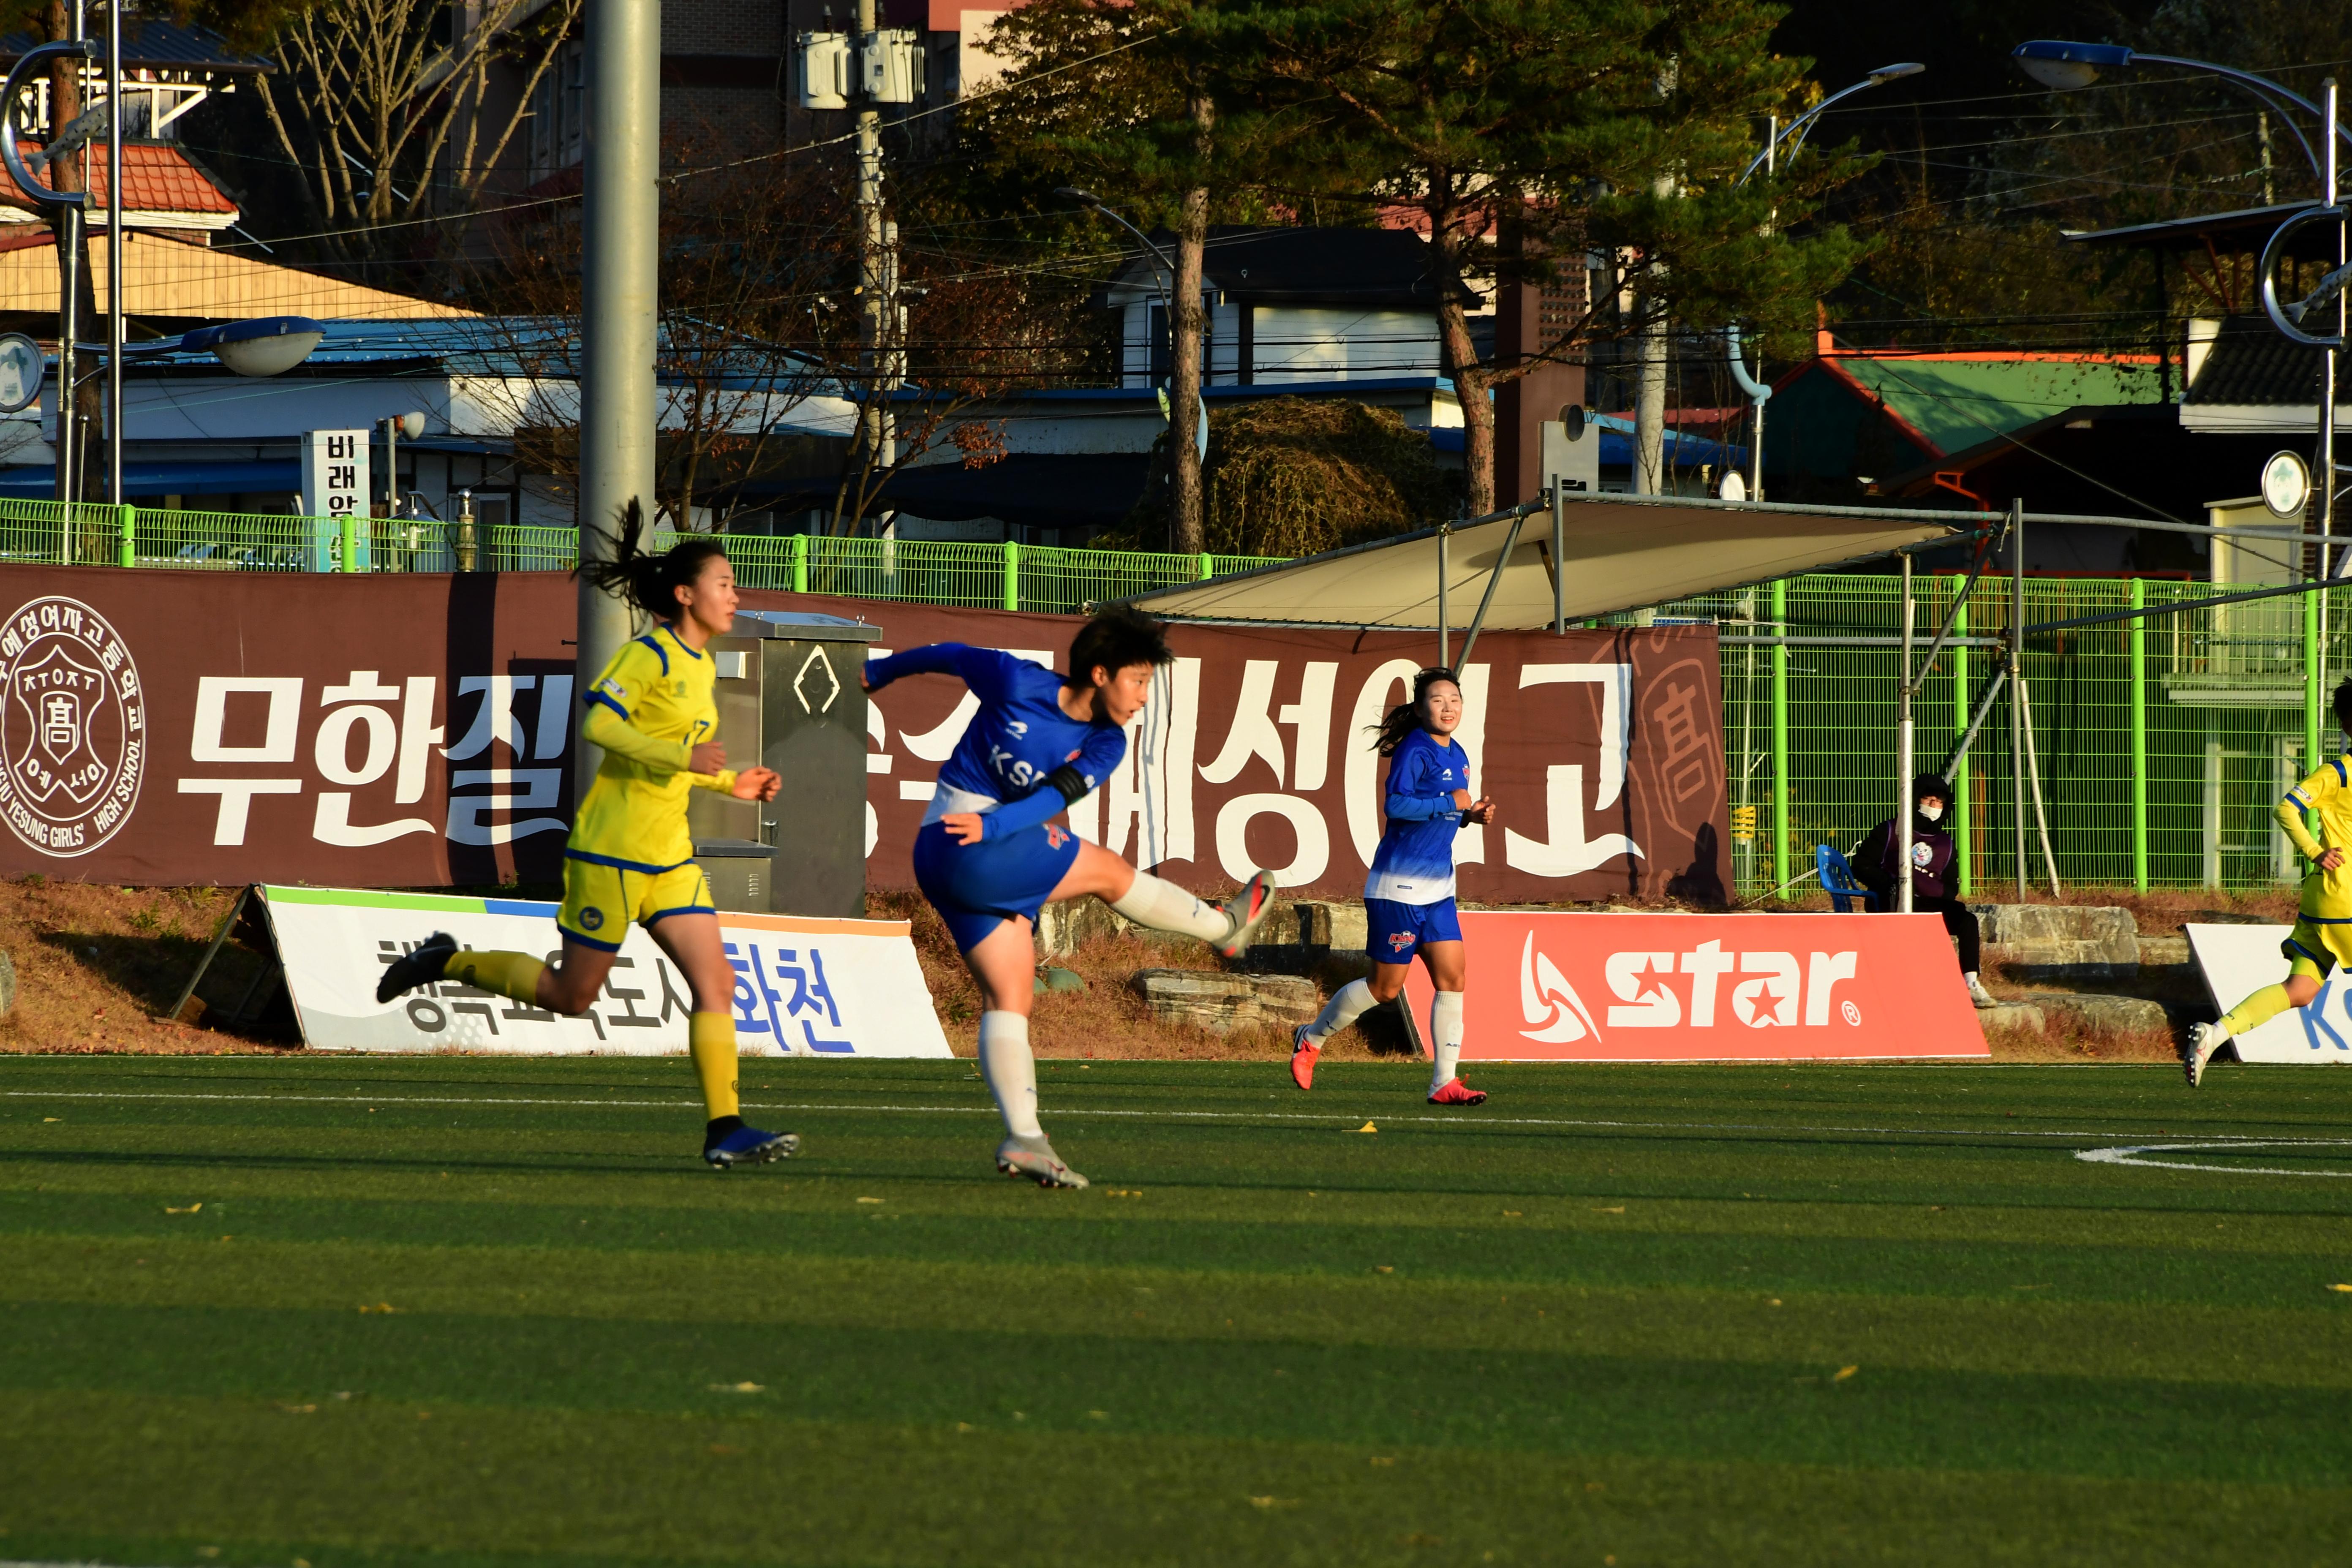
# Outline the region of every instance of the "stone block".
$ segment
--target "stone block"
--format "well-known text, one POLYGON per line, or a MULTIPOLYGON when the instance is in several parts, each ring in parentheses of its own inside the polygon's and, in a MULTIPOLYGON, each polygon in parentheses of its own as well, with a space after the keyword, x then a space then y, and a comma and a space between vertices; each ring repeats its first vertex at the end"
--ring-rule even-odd
POLYGON ((1324 1002, 1319 988, 1303 977, 1280 974, 1245 974, 1210 971, 1149 969, 1137 972, 1129 984, 1159 1019, 1224 1034, 1238 1028, 1259 1026, 1288 1028, 1314 1018, 1324 1002))
POLYGON ((1296 910, 1297 941, 1301 946, 1361 952, 1369 939, 1366 910, 1360 901, 1337 902, 1309 900, 1290 906, 1296 910))
POLYGON ((2031 1005, 2012 1003, 1978 1011, 1977 1016, 1981 1028, 1989 1037, 1994 1033, 2027 1030, 2039 1034, 2046 1029, 2046 1016, 2040 1008, 2031 1005))
POLYGON ((2021 980, 2126 979, 2135 977, 2141 958, 2137 926, 2129 910, 2116 907, 2026 904, 1980 904, 1970 906, 1979 918, 1988 963, 2000 964, 2011 977, 2021 980))
POLYGON ((17 982, 12 957, 4 950, 0 950, 0 1017, 13 1013, 16 998, 17 982))

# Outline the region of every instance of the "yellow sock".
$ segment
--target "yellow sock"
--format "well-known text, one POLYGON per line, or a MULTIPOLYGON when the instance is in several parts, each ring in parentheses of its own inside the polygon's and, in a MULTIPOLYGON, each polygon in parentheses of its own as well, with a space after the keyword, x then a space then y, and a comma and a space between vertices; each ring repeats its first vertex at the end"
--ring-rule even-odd
POLYGON ((2281 984, 2263 987, 2244 999, 2220 1020, 2231 1037, 2234 1037, 2258 1026, 2291 1008, 2293 1005, 2284 985, 2281 984))
POLYGON ((689 1049, 703 1089, 709 1119, 740 1115, 738 1095, 738 1051, 734 1021, 730 1013, 696 1012, 689 1014, 689 1049))
POLYGON ((445 969, 445 977, 490 991, 532 1006, 538 1005, 536 987, 546 964, 541 960, 522 953, 499 951, 462 951, 450 959, 445 969))

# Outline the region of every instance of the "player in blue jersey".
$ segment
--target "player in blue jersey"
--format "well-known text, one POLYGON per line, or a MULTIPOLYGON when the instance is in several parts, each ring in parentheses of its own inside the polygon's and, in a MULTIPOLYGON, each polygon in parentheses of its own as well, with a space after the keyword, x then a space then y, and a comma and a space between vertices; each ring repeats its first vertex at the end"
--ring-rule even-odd
POLYGON ((1428 1102, 1440 1105, 1477 1105, 1488 1097, 1463 1084, 1456 1073, 1462 1043, 1466 958, 1455 908, 1454 839, 1461 827, 1494 822, 1496 813, 1491 798, 1472 799, 1467 753, 1450 738, 1463 721, 1463 693, 1452 669, 1431 667, 1415 675, 1412 700, 1391 710, 1378 729, 1377 750, 1391 759, 1384 809, 1389 823, 1375 852, 1364 895, 1373 974, 1340 988, 1317 1019, 1296 1031, 1290 1072, 1300 1089, 1308 1089, 1323 1043, 1373 1005, 1398 999, 1417 951, 1435 986, 1429 1024, 1433 1068, 1428 1102))
POLYGON ((1155 668, 1173 661, 1160 623, 1120 608, 1091 619, 1073 641, 1067 676, 1004 653, 950 642, 867 661, 863 680, 869 693, 906 676, 935 672, 961 679, 980 704, 945 766, 913 848, 917 882, 947 924, 982 992, 979 1060, 1007 1131, 995 1157, 999 1170, 1052 1187, 1084 1187, 1087 1182, 1055 1155, 1040 1125, 1028 1021, 1036 974, 1032 924, 1046 901, 1094 894, 1137 925, 1198 937, 1232 957, 1242 952, 1271 905, 1275 880, 1260 870, 1226 906, 1212 906, 1049 821, 1098 786, 1126 757, 1126 725, 1145 707, 1155 668))

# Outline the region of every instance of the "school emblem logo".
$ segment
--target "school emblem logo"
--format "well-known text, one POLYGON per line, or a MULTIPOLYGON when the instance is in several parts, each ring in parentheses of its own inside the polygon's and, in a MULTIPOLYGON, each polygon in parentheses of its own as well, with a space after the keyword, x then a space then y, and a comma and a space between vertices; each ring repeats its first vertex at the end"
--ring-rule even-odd
POLYGON ((47 596, 22 605, 0 629, 0 675, 7 690, 0 704, 0 813, 20 841, 48 856, 71 858, 97 848, 121 828, 134 810, 143 778, 147 742, 144 690, 130 650, 111 624, 89 605, 63 596, 47 596))
POLYGON ((1067 830, 1055 824, 1047 824, 1045 829, 1048 845, 1051 849, 1057 850, 1068 841, 1070 836, 1067 830))
POLYGON ((1393 952, 1402 952, 1414 942, 1415 939, 1412 934, 1405 932, 1393 932, 1389 935, 1388 941, 1393 952))
POLYGON ((604 918, 603 911, 599 909, 592 906, 583 909, 580 918, 581 923, 587 931, 593 931, 599 930, 603 926, 604 918))

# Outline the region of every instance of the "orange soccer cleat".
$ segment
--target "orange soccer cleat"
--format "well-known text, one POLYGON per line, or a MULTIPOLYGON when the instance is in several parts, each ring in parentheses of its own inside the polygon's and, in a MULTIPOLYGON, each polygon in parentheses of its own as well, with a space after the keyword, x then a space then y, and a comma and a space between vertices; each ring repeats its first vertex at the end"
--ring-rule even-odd
POLYGON ((1302 1091, 1310 1089, 1315 1068, 1321 1047, 1309 1042, 1307 1034, 1307 1026, 1301 1025, 1294 1033, 1294 1050, 1290 1064, 1291 1077, 1302 1091))
POLYGON ((1486 1092, 1469 1089, 1457 1076, 1433 1091, 1428 1098, 1428 1102, 1433 1105, 1451 1105, 1474 1106, 1484 1103, 1488 1097, 1486 1092))

